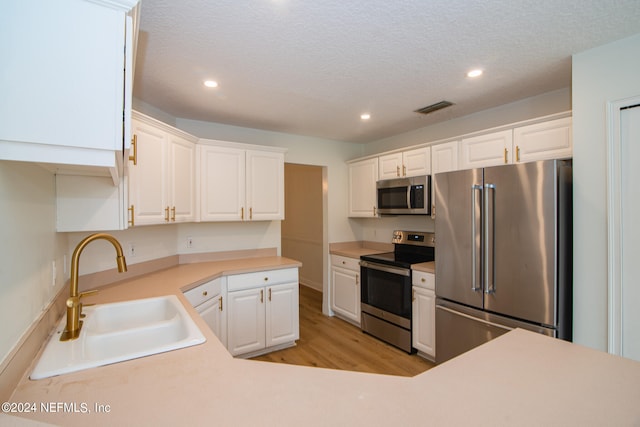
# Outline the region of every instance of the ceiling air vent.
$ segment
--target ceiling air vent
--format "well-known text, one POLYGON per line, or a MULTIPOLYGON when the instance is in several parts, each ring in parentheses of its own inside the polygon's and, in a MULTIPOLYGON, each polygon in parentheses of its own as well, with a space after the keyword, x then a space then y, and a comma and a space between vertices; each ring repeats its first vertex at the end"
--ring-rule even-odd
POLYGON ((415 110, 414 111, 414 112, 422 114, 428 114, 441 109, 454 105, 454 104, 448 101, 441 101, 431 105, 415 110))

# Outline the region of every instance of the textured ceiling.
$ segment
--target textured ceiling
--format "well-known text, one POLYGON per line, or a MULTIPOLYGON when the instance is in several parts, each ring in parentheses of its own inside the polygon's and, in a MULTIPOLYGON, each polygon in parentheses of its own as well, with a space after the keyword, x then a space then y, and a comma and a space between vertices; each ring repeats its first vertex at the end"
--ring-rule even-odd
POLYGON ((640 2, 636 0, 302 0, 141 0, 140 31, 133 96, 178 118, 185 118, 353 142, 368 142, 571 85, 571 55, 640 32, 640 2), (424 117, 412 111, 445 99, 456 105, 424 117), (483 76, 472 81, 464 73, 477 66, 485 71, 483 76), (209 90, 202 85, 204 79, 218 80, 220 87, 209 90), (363 123, 358 116, 369 111, 372 120, 363 123))

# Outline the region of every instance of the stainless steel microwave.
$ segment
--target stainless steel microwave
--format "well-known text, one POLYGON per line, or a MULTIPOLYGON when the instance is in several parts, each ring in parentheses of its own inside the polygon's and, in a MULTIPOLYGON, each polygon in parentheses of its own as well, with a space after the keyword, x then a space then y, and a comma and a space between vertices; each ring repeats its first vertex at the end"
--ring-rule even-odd
POLYGON ((431 176, 428 175, 377 181, 377 199, 378 213, 382 215, 430 215, 431 199, 431 176))

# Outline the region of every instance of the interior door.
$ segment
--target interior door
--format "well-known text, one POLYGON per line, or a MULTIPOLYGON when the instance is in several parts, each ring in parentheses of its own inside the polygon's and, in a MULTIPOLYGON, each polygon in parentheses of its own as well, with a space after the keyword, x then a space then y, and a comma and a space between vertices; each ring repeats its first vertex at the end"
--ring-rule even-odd
POLYGON ((485 250, 484 268, 485 274, 485 309, 529 321, 550 325, 555 324, 556 286, 556 224, 557 214, 555 160, 514 165, 485 168, 485 215, 487 219, 487 235, 483 245, 485 250))
POLYGON ((480 228, 483 174, 483 169, 474 169, 435 174, 435 197, 438 210, 435 220, 435 232, 437 241, 436 272, 436 296, 479 308, 483 308, 483 296, 481 278, 480 228))
POLYGON ((640 227, 638 220, 640 213, 640 198, 638 194, 637 185, 640 179, 640 172, 638 165, 640 158, 640 105, 620 111, 621 137, 621 205, 622 255, 622 276, 621 293, 622 297, 621 348, 621 355, 630 358, 640 361, 640 309, 640 283, 637 278, 640 277, 640 267, 638 261, 640 254, 640 227))

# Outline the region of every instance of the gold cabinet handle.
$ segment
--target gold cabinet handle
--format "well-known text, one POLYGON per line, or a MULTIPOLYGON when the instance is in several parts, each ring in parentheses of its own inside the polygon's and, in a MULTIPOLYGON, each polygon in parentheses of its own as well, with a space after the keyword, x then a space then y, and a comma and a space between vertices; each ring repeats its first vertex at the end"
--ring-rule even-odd
POLYGON ((128 210, 130 214, 130 218, 128 222, 129 224, 129 226, 133 227, 134 225, 134 205, 132 204, 128 209, 128 210))
POLYGON ((272 299, 272 290, 273 289, 269 288, 268 296, 268 300, 271 301, 272 299))
POLYGON ((508 149, 506 148, 504 148, 504 163, 507 164, 508 162, 508 149))
POLYGON ((169 207, 167 207, 169 206, 165 207, 165 222, 169 222, 169 207))
POLYGON ((400 167, 398 164, 396 174, 398 178, 400 175, 400 167))
POLYGON ((203 291, 202 295, 206 297, 208 295, 208 291, 203 291))
POLYGON ((359 283, 359 274, 356 274, 355 281, 356 285, 360 284, 359 283))
POLYGON ((407 166, 403 165, 403 176, 406 176, 406 167, 407 166))
POLYGON ((516 161, 519 162, 520 162, 520 150, 519 146, 516 146, 516 161))
POLYGON ((373 210, 373 216, 376 216, 377 215, 376 211, 376 207, 374 205, 373 210))
POLYGON ((223 298, 221 295, 219 298, 219 311, 223 312, 223 298))
POLYGON ((174 205, 171 209, 171 221, 175 222, 176 220, 176 208, 174 205))
POLYGON ((260 302, 263 303, 264 301, 264 291, 262 288, 260 291, 260 302))
POLYGON ((427 281, 426 280, 425 278, 421 278, 421 282, 423 283, 427 281))
POLYGON ((137 165, 137 135, 134 134, 131 141, 131 145, 133 153, 133 155, 130 154, 129 159, 129 161, 133 161, 133 165, 137 165))
POLYGON ((242 207, 241 210, 241 220, 244 220, 244 207, 242 207))

